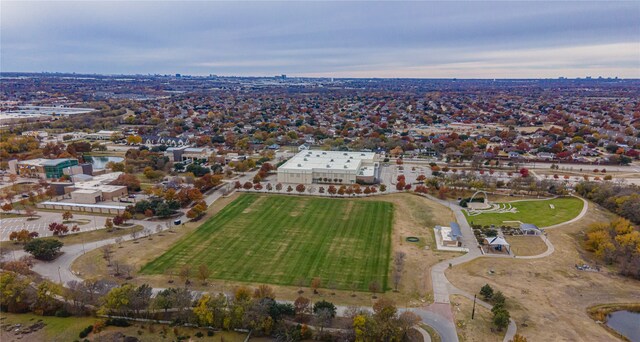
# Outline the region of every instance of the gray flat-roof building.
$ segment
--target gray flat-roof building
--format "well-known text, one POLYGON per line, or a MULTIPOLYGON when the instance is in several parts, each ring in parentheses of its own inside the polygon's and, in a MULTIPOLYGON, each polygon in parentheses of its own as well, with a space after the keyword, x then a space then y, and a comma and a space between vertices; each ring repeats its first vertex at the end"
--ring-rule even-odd
POLYGON ((284 164, 278 168, 277 174, 278 182, 283 183, 310 184, 337 184, 374 183, 379 180, 380 167, 374 152, 355 152, 333 151, 305 150, 298 153, 284 164))

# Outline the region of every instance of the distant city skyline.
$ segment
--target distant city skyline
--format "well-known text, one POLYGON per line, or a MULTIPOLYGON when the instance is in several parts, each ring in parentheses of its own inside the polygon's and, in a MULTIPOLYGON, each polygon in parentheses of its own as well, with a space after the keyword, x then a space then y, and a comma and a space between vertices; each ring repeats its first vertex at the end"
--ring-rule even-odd
POLYGON ((636 2, 613 1, 605 2, 453 2, 224 2, 202 1, 191 2, 111 1, 60 2, 2 1, 0 15, 0 71, 5 72, 65 72, 111 74, 165 74, 261 76, 281 75, 315 77, 444 78, 548 78, 605 77, 640 78, 640 4, 636 2))

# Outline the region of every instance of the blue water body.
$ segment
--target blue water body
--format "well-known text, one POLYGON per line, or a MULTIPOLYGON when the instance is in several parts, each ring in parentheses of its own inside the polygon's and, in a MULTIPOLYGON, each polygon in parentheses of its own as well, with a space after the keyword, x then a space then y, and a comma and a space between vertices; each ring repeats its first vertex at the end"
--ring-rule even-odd
POLYGON ((633 342, 640 342, 640 313, 636 312, 627 311, 623 310, 624 311, 615 311, 608 315, 607 325, 611 328, 623 335, 633 342))
POLYGON ((110 162, 121 162, 124 160, 122 157, 104 156, 84 156, 84 159, 88 162, 92 164, 94 169, 103 169, 105 168, 107 163, 110 162))

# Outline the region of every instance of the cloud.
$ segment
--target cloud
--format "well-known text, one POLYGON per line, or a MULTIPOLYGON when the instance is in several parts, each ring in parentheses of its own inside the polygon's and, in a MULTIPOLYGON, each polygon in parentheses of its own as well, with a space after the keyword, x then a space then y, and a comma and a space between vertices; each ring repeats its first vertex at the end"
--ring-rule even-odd
POLYGON ((378 77, 487 77, 528 77, 536 73, 541 77, 583 75, 599 70, 612 73, 603 76, 638 77, 640 42, 640 6, 632 2, 273 2, 148 2, 144 1, 26 2, 3 1, 0 22, 2 71, 64 71, 114 73, 159 73, 261 75, 281 74, 378 77))

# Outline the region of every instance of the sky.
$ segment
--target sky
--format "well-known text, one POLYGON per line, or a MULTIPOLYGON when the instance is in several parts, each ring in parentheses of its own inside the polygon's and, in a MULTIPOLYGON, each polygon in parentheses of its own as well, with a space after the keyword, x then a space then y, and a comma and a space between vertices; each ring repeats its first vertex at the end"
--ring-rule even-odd
POLYGON ((640 1, 570 1, 566 2, 522 1, 450 1, 436 2, 424 1, 286 2, 154 1, 2 1, 0 5, 0 72, 63 72, 117 74, 164 74, 262 76, 285 74, 289 76, 414 78, 506 78, 608 77, 640 78, 640 1))

